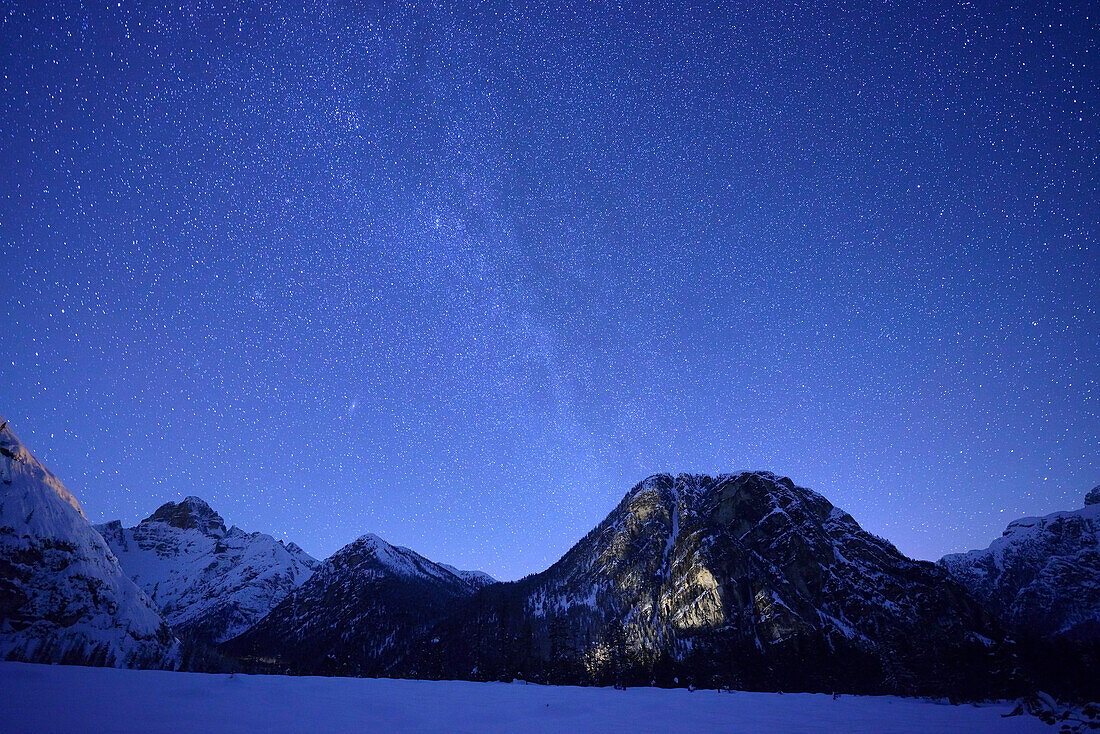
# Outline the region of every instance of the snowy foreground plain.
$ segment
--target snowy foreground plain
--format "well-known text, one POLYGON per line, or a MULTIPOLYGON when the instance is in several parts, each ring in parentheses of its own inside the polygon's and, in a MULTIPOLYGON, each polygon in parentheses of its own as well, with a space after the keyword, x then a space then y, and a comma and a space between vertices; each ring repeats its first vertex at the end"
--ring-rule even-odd
POLYGON ((1032 717, 1001 718, 1012 708, 1008 704, 952 706, 892 697, 866 697, 805 694, 730 693, 642 688, 621 691, 605 688, 552 687, 520 684, 307 677, 221 675, 6 663, 0 663, 0 730, 6 734, 66 732, 532 732, 747 732, 912 733, 1051 732, 1055 730, 1032 717))

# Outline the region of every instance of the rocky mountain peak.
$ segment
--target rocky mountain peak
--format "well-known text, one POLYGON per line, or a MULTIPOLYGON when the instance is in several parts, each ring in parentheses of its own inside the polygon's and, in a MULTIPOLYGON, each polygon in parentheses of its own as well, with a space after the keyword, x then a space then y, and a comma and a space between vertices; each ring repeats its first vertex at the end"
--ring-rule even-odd
POLYGON ((771 472, 753 470, 712 476, 704 474, 658 474, 650 476, 634 487, 625 499, 625 508, 637 517, 646 516, 656 507, 661 507, 670 524, 678 526, 684 522, 705 517, 742 535, 762 523, 769 529, 775 530, 808 523, 815 526, 850 521, 850 516, 838 510, 822 496, 811 490, 796 486, 791 479, 771 472))
POLYGON ((377 561, 385 565, 383 560, 399 550, 373 533, 366 533, 337 551, 329 560, 333 561, 345 567, 358 565, 363 563, 377 561))
POLYGON ((365 533, 350 544, 345 548, 357 547, 364 550, 368 549, 391 548, 392 546, 379 536, 373 533, 365 533))
POLYGON ((412 633, 442 618, 461 599, 471 596, 493 580, 478 572, 466 572, 434 562, 405 547, 393 545, 369 532, 341 549, 322 563, 311 577, 244 634, 224 644, 221 651, 264 666, 276 665, 275 670, 294 670, 362 675, 382 675, 395 657, 409 652, 405 645, 416 636, 412 633))
POLYGON ((181 529, 196 529, 205 534, 225 535, 226 531, 223 519, 203 499, 193 496, 189 496, 178 503, 168 501, 142 522, 162 522, 181 529))
POLYGON ((221 517, 201 499, 192 495, 179 502, 168 502, 135 527, 125 529, 118 520, 95 526, 132 580, 148 594, 174 629, 190 638, 216 643, 238 635, 265 615, 288 594, 307 580, 319 563, 293 543, 285 543, 261 532, 247 532, 235 526, 227 530, 221 517))
POLYGON ((73 494, 69 492, 59 479, 34 457, 14 432, 7 420, 0 416, 0 485, 11 485, 19 475, 24 475, 49 487, 66 503, 72 507, 83 518, 84 513, 80 504, 73 494))
POLYGON ((654 474, 633 487, 611 513, 549 569, 513 583, 491 585, 463 601, 396 661, 388 674, 487 679, 513 677, 563 684, 654 683, 672 685, 688 679, 715 685, 807 690, 930 691, 969 687, 976 691, 999 687, 1005 682, 982 667, 986 658, 1004 656, 1003 635, 980 606, 933 564, 911 560, 817 493, 769 471, 746 471, 730 474, 654 474), (951 680, 930 671, 951 670, 951 680))
POLYGON ((740 472, 711 475, 696 473, 683 473, 675 475, 668 473, 660 473, 649 476, 637 485, 628 493, 629 497, 649 491, 674 491, 681 500, 703 500, 714 499, 720 494, 728 494, 734 492, 751 497, 759 497, 780 494, 789 494, 799 490, 791 479, 768 471, 756 470, 746 470, 740 472))
POLYGON ((442 583, 458 587, 470 586, 476 588, 486 584, 483 580, 470 579, 454 570, 433 562, 405 547, 392 545, 374 533, 367 533, 335 553, 325 564, 341 572, 352 571, 370 576, 430 579, 434 583, 442 583))

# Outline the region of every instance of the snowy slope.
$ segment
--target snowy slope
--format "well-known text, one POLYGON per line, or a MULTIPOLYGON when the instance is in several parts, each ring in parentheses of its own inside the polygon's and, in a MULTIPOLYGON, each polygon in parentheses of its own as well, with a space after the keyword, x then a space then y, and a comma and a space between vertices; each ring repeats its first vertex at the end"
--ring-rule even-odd
POLYGON ((130 577, 154 600, 164 618, 178 633, 213 643, 230 639, 252 626, 295 588, 305 582, 319 563, 294 544, 284 544, 271 536, 258 532, 248 533, 235 526, 227 529, 221 517, 198 497, 188 497, 178 503, 168 502, 134 528, 124 528, 117 520, 97 527, 130 577))
POLYGON ((435 563, 406 548, 389 544, 375 534, 367 534, 346 546, 322 563, 312 577, 283 601, 253 628, 222 646, 223 651, 246 660, 263 661, 275 670, 373 675, 385 671, 384 663, 413 638, 413 631, 439 619, 459 599, 469 596, 485 585, 485 574, 458 571, 435 563))
POLYGON ((440 566, 458 576, 474 587, 480 588, 491 584, 498 583, 498 580, 485 572, 474 570, 467 570, 459 569, 449 564, 441 563, 440 566))
POLYGON ((0 419, 0 546, 0 659, 136 667, 176 667, 180 661, 179 644, 146 595, 125 575, 104 540, 88 522, 74 496, 22 444, 4 420, 0 419))
POLYGON ((1044 517, 1027 517, 1010 523, 1002 536, 985 549, 945 556, 939 563, 965 584, 975 596, 997 614, 1007 626, 1019 632, 1044 636, 1067 636, 1073 638, 1100 639, 1100 490, 1099 486, 1087 494, 1084 507, 1073 511, 1053 513, 1044 517))
POLYGON ((1059 731, 1030 716, 1003 717, 1013 708, 1008 704, 948 706, 914 699, 807 694, 731 693, 650 688, 612 689, 446 681, 192 674, 151 671, 126 671, 0 663, 0 729, 10 734, 48 734, 54 732, 103 732, 153 734, 160 732, 264 732, 268 734, 315 732, 330 734, 372 732, 530 733, 570 732, 697 734, 705 732, 799 734, 1042 734, 1059 731), (59 705, 58 691, 64 691, 64 705, 59 705))

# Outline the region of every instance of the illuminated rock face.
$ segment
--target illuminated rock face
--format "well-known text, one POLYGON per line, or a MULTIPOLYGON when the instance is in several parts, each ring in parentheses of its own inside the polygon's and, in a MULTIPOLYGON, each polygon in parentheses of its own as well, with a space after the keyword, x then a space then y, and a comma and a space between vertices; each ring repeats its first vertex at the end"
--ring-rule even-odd
POLYGON ((769 472, 749 472, 728 476, 656 475, 637 485, 608 517, 548 570, 514 583, 492 585, 459 605, 449 617, 423 634, 432 644, 414 643, 389 669, 397 675, 485 679, 517 677, 554 683, 724 685, 767 689, 988 695, 1008 690, 1013 685, 996 671, 1006 651, 998 625, 941 567, 903 557, 891 544, 862 530, 852 517, 817 494, 769 472))

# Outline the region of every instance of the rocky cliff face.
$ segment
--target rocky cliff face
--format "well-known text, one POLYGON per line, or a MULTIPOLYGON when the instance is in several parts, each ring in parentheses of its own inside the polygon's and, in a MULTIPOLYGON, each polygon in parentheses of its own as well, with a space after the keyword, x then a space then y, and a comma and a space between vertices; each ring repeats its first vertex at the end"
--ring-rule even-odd
POLYGON ((285 544, 264 533, 248 533, 234 526, 227 529, 221 517, 200 498, 188 497, 178 503, 168 502, 134 528, 125 528, 117 521, 96 526, 130 577, 152 598, 166 621, 181 635, 210 644, 230 639, 252 626, 292 591, 307 580, 319 563, 293 543, 285 544))
POLYGON ((180 645, 147 596, 129 579, 98 532, 87 521, 74 495, 26 449, 5 422, 0 418, 0 659, 34 662, 137 667, 175 668, 180 663, 180 645))
POLYGON ((1044 517, 1023 518, 1010 523, 1002 536, 985 549, 945 556, 939 563, 958 579, 1008 627, 1016 633, 1031 636, 1100 641, 1100 486, 1086 494, 1084 507, 1075 511, 1053 513, 1044 517))
POLYGON ((404 651, 420 630, 443 617, 456 601, 469 596, 493 580, 484 574, 460 571, 433 562, 408 549, 391 545, 375 535, 365 535, 328 558, 305 584, 293 592, 253 628, 220 648, 257 670, 332 674, 375 675, 384 673, 395 655, 404 651))
POLYGON ((751 472, 728 476, 656 475, 637 485, 602 523, 548 570, 515 583, 492 585, 463 603, 446 619, 405 649, 389 670, 400 675, 484 679, 519 677, 554 683, 687 684, 767 689, 984 695, 1011 688, 1008 655, 999 626, 941 567, 903 557, 891 544, 862 530, 853 518, 817 494, 771 473, 751 472))

